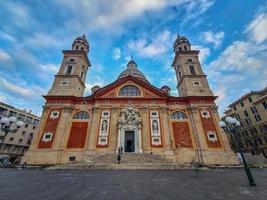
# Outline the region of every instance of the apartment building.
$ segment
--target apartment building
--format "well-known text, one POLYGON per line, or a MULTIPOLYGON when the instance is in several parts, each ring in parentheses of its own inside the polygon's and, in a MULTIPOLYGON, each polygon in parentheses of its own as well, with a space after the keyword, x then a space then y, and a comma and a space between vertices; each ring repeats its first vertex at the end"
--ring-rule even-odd
MULTIPOLYGON (((240 121, 241 125, 238 129, 237 133, 241 140, 241 146, 244 152, 251 153, 252 155, 256 155, 263 154, 267 159, 267 87, 259 91, 252 91, 246 94, 230 105, 229 104, 229 109, 225 111, 225 115, 223 118, 230 116, 235 118, 240 121)), ((229 135, 228 138, 232 147, 235 152, 236 148, 232 135, 229 135)))
MULTIPOLYGON (((32 141, 35 136, 37 131, 40 118, 40 117, 37 116, 29 112, 24 111, 26 110, 21 110, 7 104, 0 102, 0 119, 4 117, 9 117, 14 116, 19 120, 24 122, 24 125, 20 128, 14 133, 8 133, 5 139, 4 138, 4 133, 1 129, 0 132, 0 153, 1 157, 3 157, 7 158, 10 162, 15 163, 19 163, 21 158, 28 149, 32 141)), ((16 129, 16 127, 15 123, 13 123, 10 128, 12 130, 16 129)), ((1 128, 2 130, 2 125, 1 128)))

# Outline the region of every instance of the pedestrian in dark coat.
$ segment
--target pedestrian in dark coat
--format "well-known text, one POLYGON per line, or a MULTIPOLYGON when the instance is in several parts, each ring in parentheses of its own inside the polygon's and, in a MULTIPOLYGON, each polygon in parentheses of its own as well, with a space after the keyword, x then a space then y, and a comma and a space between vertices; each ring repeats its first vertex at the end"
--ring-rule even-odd
POLYGON ((120 164, 121 159, 121 155, 119 153, 117 157, 118 164, 120 164))

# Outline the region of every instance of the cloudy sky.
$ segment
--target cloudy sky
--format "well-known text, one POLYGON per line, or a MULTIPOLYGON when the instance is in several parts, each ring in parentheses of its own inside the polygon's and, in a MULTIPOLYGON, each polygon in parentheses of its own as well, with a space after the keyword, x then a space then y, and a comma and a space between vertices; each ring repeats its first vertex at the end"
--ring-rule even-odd
POLYGON ((87 88, 85 95, 89 95, 91 87, 96 84, 103 86, 114 81, 124 68, 132 55, 137 63, 139 68, 153 85, 160 87, 165 84, 171 87, 173 95, 178 95, 176 88, 177 82, 171 64, 174 55, 172 46, 177 34, 185 35, 190 41, 194 49, 200 50, 200 57, 203 68, 208 77, 210 85, 215 94, 219 96, 218 102, 220 113, 235 99, 252 90, 258 90, 267 87, 267 1, 243 0, 152 0, 79 0, 75 1, 61 0, 33 1, 29 0, 19 1, 0 1, 0 101, 22 108, 30 109, 37 114, 41 113, 44 102, 42 95, 45 95, 51 86, 52 82, 62 60, 62 49, 70 49, 74 38, 85 33, 90 44, 90 51, 89 56, 92 66, 87 76, 86 83, 87 88))

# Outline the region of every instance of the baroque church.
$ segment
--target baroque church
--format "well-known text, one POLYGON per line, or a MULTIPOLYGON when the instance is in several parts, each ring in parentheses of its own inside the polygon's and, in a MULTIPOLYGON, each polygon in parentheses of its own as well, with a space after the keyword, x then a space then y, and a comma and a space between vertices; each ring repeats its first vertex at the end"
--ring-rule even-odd
POLYGON ((154 87, 139 69, 137 64, 134 60, 130 60, 125 70, 121 72, 115 81, 103 87, 96 85, 92 87, 90 96, 83 96, 85 88, 85 80, 88 72, 90 77, 89 43, 84 35, 75 39, 70 50, 63 50, 63 60, 51 88, 44 97, 46 101, 44 105, 39 127, 39 131, 29 150, 23 158, 22 162, 39 165, 46 165, 76 163, 88 163, 92 157, 101 156, 115 157, 120 147, 125 155, 140 155, 160 156, 179 164, 188 164, 197 163, 203 165, 228 165, 237 164, 237 158, 230 148, 226 135, 218 126, 219 116, 215 102, 216 98, 210 88, 198 58, 199 51, 191 49, 190 43, 186 37, 178 36, 173 45, 174 55, 172 66, 176 75, 179 96, 170 96, 170 88, 165 85, 160 88, 154 87))

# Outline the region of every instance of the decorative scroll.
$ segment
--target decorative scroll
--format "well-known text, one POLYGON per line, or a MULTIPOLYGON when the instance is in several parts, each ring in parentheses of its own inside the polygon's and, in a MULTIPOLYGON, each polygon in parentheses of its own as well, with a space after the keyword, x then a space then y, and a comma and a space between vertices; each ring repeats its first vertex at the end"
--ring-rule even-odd
POLYGON ((72 125, 71 129, 68 143, 67 148, 83 148, 85 144, 86 135, 88 126, 88 122, 73 122, 72 125))
POLYGON ((184 147, 193 148, 192 143, 192 142, 189 129, 188 122, 172 122, 173 132, 175 141, 175 145, 177 148, 182 147, 184 147))
POLYGON ((162 145, 161 134, 160 123, 158 111, 150 111, 150 124, 151 138, 151 142, 152 146, 157 147, 162 145))
POLYGON ((51 110, 49 114, 44 127, 42 136, 39 142, 38 148, 50 148, 52 147, 52 143, 55 136, 56 131, 60 117, 61 113, 61 109, 54 109, 56 110, 51 110))
POLYGON ((100 147, 107 147, 108 145, 109 130, 110 122, 110 111, 104 110, 106 111, 102 111, 101 116, 99 131, 99 134, 97 146, 100 147))
POLYGON ((207 109, 203 109, 205 110, 200 110, 200 112, 201 120, 205 135, 207 143, 209 148, 220 148, 221 146, 221 144, 219 140, 218 135, 216 128, 216 126, 212 117, 211 111, 207 109))

